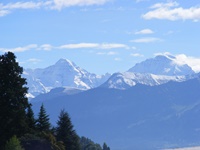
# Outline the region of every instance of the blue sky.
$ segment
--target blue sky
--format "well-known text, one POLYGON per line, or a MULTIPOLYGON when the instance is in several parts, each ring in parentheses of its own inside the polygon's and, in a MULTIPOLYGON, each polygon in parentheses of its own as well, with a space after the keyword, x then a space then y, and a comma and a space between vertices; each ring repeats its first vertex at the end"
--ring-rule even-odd
POLYGON ((176 56, 178 61, 189 64, 196 72, 200 71, 200 1, 194 0, 189 2, 184 0, 90 0, 34 0, 30 1, 26 0, 1 0, 0 5, 0 54, 10 51, 15 53, 20 64, 25 68, 43 68, 53 64, 61 58, 65 58, 74 62, 79 66, 91 72, 99 74, 103 74, 107 72, 112 73, 120 71, 125 71, 132 67, 136 63, 154 56, 159 53, 169 53, 176 56))

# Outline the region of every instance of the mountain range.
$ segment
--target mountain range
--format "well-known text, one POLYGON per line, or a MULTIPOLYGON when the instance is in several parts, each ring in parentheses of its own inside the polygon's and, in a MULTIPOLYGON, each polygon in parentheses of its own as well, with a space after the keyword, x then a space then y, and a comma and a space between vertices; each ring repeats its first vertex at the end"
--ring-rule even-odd
POLYGON ((106 141, 110 146, 112 150, 131 150, 135 149, 140 150, 160 150, 170 148, 174 148, 192 146, 200 146, 200 73, 199 77, 181 82, 177 82, 171 81, 165 84, 155 86, 151 86, 139 84, 125 90, 122 90, 110 88, 104 88, 100 87, 92 89, 72 95, 65 94, 62 88, 57 88, 46 94, 39 95, 31 101, 33 105, 33 109, 35 113, 39 113, 39 109, 42 103, 43 104, 51 118, 51 122, 55 124, 58 116, 61 109, 66 109, 69 113, 74 124, 75 128, 79 135, 84 135, 93 139, 99 143, 106 141))
POLYGON ((166 55, 158 55, 154 58, 148 59, 140 63, 138 63, 133 67, 128 70, 128 72, 146 73, 154 74, 159 75, 176 76, 180 76, 184 75, 193 74, 194 72, 191 67, 186 64, 181 64, 178 62, 177 61, 176 57, 168 54, 164 54, 166 55))
POLYGON ((29 88, 29 92, 28 97, 32 98, 38 95, 43 93, 47 93, 51 90, 58 87, 64 87, 71 90, 73 89, 84 90, 94 88, 100 85, 107 80, 110 76, 110 74, 101 75, 97 75, 93 73, 89 73, 89 72, 79 67, 74 63, 66 59, 61 59, 53 65, 43 69, 25 69, 23 75, 27 80, 27 85, 29 88))
POLYGON ((100 76, 89 72, 77 66, 71 61, 64 59, 60 59, 55 65, 42 69, 26 69, 24 74, 30 82, 27 84, 32 87, 29 91, 33 97, 36 92, 35 97, 31 99, 32 106, 35 114, 37 114, 41 105, 44 104, 48 114, 49 114, 51 123, 55 125, 61 109, 67 110, 71 117, 75 128, 78 134, 88 137, 99 143, 106 141, 112 150, 161 150, 173 148, 199 146, 200 144, 200 73, 195 73, 187 64, 181 65, 175 60, 175 57, 168 55, 159 55, 154 58, 146 60, 137 64, 125 72, 121 73, 108 74, 100 76))
POLYGON ((71 61, 66 59, 61 59, 53 65, 46 68, 40 69, 42 68, 34 69, 25 69, 23 75, 27 80, 29 90, 28 97, 33 98, 38 95, 46 93, 55 88, 64 87, 68 93, 75 93, 78 91, 82 91, 98 87, 99 86, 106 88, 126 89, 136 85, 138 83, 151 86, 163 84, 172 81, 182 82, 195 77, 195 73, 189 65, 185 64, 181 65, 177 62, 175 57, 170 55, 159 55, 154 58, 148 59, 142 62, 138 63, 134 66, 125 72, 120 72, 112 74, 112 75, 108 73, 104 75, 98 75, 89 72, 79 67, 71 61))

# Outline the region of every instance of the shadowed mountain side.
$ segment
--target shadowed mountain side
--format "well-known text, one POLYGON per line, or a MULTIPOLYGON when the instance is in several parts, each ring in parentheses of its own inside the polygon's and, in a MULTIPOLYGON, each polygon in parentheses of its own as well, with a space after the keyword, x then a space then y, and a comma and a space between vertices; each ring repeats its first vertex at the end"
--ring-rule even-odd
POLYGON ((109 144, 112 150, 131 150, 135 149, 140 150, 146 149, 147 150, 151 150, 174 147, 178 147, 196 145, 200 144, 200 80, 198 78, 179 83, 175 82, 170 82, 166 84, 152 87, 138 84, 135 86, 127 90, 123 90, 100 88, 93 89, 74 95, 68 95, 62 94, 55 97, 51 97, 51 93, 39 96, 32 100, 33 104, 33 110, 37 113, 41 104, 44 103, 44 105, 51 118, 51 121, 54 125, 57 120, 58 115, 61 109, 65 108, 69 113, 72 119, 72 121, 79 135, 83 135, 93 139, 98 142, 101 143, 105 141, 109 144))

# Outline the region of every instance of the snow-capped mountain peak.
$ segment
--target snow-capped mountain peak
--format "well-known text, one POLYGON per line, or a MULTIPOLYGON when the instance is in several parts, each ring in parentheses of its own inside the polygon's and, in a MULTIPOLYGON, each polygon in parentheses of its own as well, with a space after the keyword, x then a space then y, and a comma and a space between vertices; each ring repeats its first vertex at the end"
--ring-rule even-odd
POLYGON ((181 82, 186 80, 190 78, 192 78, 192 74, 194 74, 194 71, 187 64, 183 64, 179 63, 176 57, 169 54, 164 54, 162 55, 158 55, 154 58, 148 59, 142 62, 137 64, 126 72, 122 73, 116 73, 111 76, 108 81, 103 84, 102 87, 112 88, 121 89, 126 89, 136 85, 137 84, 142 84, 152 86, 158 85, 166 83, 170 81, 181 82))
POLYGON ((137 63, 135 66, 128 70, 128 72, 144 73, 148 73, 158 75, 163 75, 176 76, 193 74, 194 72, 191 67, 190 67, 186 64, 179 64, 176 59, 176 57, 171 55, 165 54, 163 55, 158 55, 154 58, 148 59, 140 63, 137 63))
POLYGON ((56 71, 60 70, 61 72, 65 71, 76 72, 81 72, 81 69, 73 62, 67 59, 62 59, 64 58, 60 59, 55 63, 56 64, 50 67, 56 70, 56 71))
POLYGON ((78 66, 73 62, 67 59, 62 59, 58 60, 55 64, 43 69, 25 69, 23 76, 27 79, 29 90, 29 95, 33 97, 42 93, 46 93, 55 88, 66 87, 74 88, 79 89, 83 89, 85 90, 97 87, 101 85, 101 87, 122 89, 126 89, 133 86, 137 84, 143 84, 152 86, 157 85, 163 84, 172 81, 181 82, 193 77, 194 71, 186 64, 180 63, 176 57, 169 54, 164 54, 162 55, 158 55, 154 58, 148 59, 142 62, 137 64, 126 72, 122 73, 115 73, 111 76, 110 74, 101 75, 97 75, 89 72, 83 69, 78 66))
POLYGON ((71 61, 70 60, 61 58, 61 59, 58 60, 55 64, 55 66, 66 65, 74 67, 77 65, 71 61))
POLYGON ((88 89, 96 87, 105 82, 110 76, 111 75, 102 75, 100 76, 89 72, 79 67, 74 63, 71 61, 67 59, 59 59, 55 64, 43 69, 37 69, 31 70, 33 69, 25 69, 24 72, 23 76, 27 79, 29 90, 29 94, 35 96, 41 93, 46 93, 50 91, 52 89, 60 87, 69 87, 81 89, 88 89))
POLYGON ((170 81, 181 82, 186 80, 186 76, 173 76, 159 75, 144 73, 137 73, 129 72, 126 72, 122 73, 116 73, 111 76, 101 87, 111 88, 120 89, 126 89, 135 86, 136 84, 140 84, 152 86, 158 85, 166 83, 170 81))
POLYGON ((161 59, 162 61, 162 59, 175 60, 177 58, 174 56, 170 54, 166 53, 164 54, 160 54, 156 55, 155 59, 161 59))

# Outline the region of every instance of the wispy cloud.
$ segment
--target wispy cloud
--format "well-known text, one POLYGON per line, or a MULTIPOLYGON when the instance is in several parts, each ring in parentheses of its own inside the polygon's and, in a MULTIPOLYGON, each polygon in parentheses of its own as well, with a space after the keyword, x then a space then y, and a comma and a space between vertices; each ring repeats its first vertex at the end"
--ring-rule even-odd
POLYGON ((178 63, 183 64, 187 64, 196 72, 200 72, 200 58, 190 57, 192 56, 187 56, 184 54, 178 54, 180 55, 176 55, 176 59, 178 63))
POLYGON ((134 33, 136 34, 153 34, 155 32, 150 29, 144 29, 136 32, 134 33))
MULTIPOLYGON (((128 45, 117 43, 78 43, 74 44, 67 44, 58 46, 54 46, 50 44, 41 44, 43 45, 32 44, 25 46, 18 47, 12 48, 0 48, 0 51, 3 52, 9 52, 7 51, 16 52, 24 52, 30 50, 40 50, 47 51, 63 49, 100 49, 104 50, 117 49, 130 49, 128 45)), ((113 55, 117 53, 115 52, 110 51, 112 52, 107 52, 108 55, 113 55)))
POLYGON ((27 2, 23 2, 9 3, 5 5, 2 5, 1 3, 1 8, 4 9, 10 10, 15 9, 37 9, 41 7, 46 6, 52 3, 49 2, 51 1, 47 2, 49 1, 45 2, 36 2, 31 1, 27 2))
POLYGON ((10 12, 11 11, 5 10, 1 10, 0 8, 0 17, 8 15, 10 12))
POLYGON ((39 62, 41 62, 41 60, 36 58, 31 58, 26 61, 28 62, 32 62, 30 63, 37 64, 39 62))
POLYGON ((171 30, 166 33, 163 35, 170 35, 175 33, 175 32, 171 30))
POLYGON ((45 44, 41 45, 39 48, 38 46, 38 50, 42 50, 49 51, 53 49, 54 47, 52 45, 48 44, 45 44))
POLYGON ((77 44, 68 44, 57 47, 60 49, 73 49, 88 48, 96 48, 100 45, 96 43, 79 43, 77 44))
POLYGON ((95 54, 99 55, 106 55, 106 53, 104 52, 99 52, 95 54))
POLYGON ((118 55, 118 53, 116 52, 111 51, 106 54, 108 55, 118 55))
POLYGON ((53 8, 60 10, 63 8, 73 6, 83 6, 98 5, 102 5, 111 0, 54 0, 54 4, 55 4, 53 8))
POLYGON ((48 7, 54 3, 52 1, 38 2, 29 1, 27 2, 22 2, 10 3, 6 4, 0 3, 0 15, 1 17, 6 15, 10 13, 15 10, 20 9, 37 9, 44 8, 48 7))
POLYGON ((165 19, 174 21, 177 20, 191 20, 196 21, 200 20, 200 7, 198 6, 196 6, 188 8, 179 7, 179 4, 176 2, 170 2, 166 3, 159 3, 155 4, 150 8, 154 10, 152 10, 141 16, 145 19, 165 19))
POLYGON ((131 49, 136 50, 137 48, 133 46, 132 48, 131 46, 131 49))
POLYGON ((31 44, 26 46, 21 47, 11 48, 0 48, 0 51, 5 52, 9 52, 7 51, 14 52, 22 52, 27 51, 32 49, 36 49, 38 46, 35 44, 31 44))
POLYGON ((153 37, 147 37, 143 38, 140 38, 132 40, 131 41, 131 42, 140 43, 149 43, 163 41, 161 39, 153 37))
POLYGON ((0 3, 0 17, 5 16, 11 13, 15 10, 22 9, 40 9, 44 8, 60 10, 66 8, 66 7, 77 6, 84 6, 97 5, 101 5, 106 4, 104 3, 111 1, 109 0, 49 0, 45 1, 41 1, 37 2, 31 1, 24 2, 18 1, 20 2, 10 3, 6 4, 0 3))
POLYGON ((122 61, 122 59, 117 57, 118 58, 114 58, 115 61, 122 61))
POLYGON ((118 55, 120 53, 111 51, 109 52, 101 52, 95 53, 98 55, 118 55))
POLYGON ((148 0, 135 0, 137 3, 146 1, 150 1, 148 0))
POLYGON ((155 7, 155 9, 158 8, 167 8, 179 6, 179 4, 178 3, 174 1, 175 2, 170 1, 172 2, 164 3, 157 3, 151 6, 150 8, 154 9, 155 7))
MULTIPOLYGON (((176 56, 175 54, 173 61, 175 61, 177 64, 182 65, 186 64, 192 68, 194 72, 195 71, 196 73, 200 72, 200 58, 189 56, 188 56, 184 54, 177 54, 176 56)), ((172 55, 172 56, 174 55, 168 52, 163 52, 165 53, 158 53, 154 54, 155 56, 160 55, 164 55, 164 56, 168 55, 172 55)))
POLYGON ((57 47, 60 49, 73 49, 88 48, 103 49, 111 49, 120 48, 124 48, 128 49, 129 47, 127 45, 118 43, 101 43, 103 44, 95 43, 79 43, 75 44, 68 44, 57 47))
POLYGON ((130 56, 137 57, 143 57, 145 56, 139 53, 133 53, 129 55, 132 55, 130 56))
POLYGON ((109 49, 122 48, 128 49, 129 47, 128 46, 124 44, 114 43, 108 43, 104 44, 100 44, 99 47, 99 48, 104 49, 109 49))

